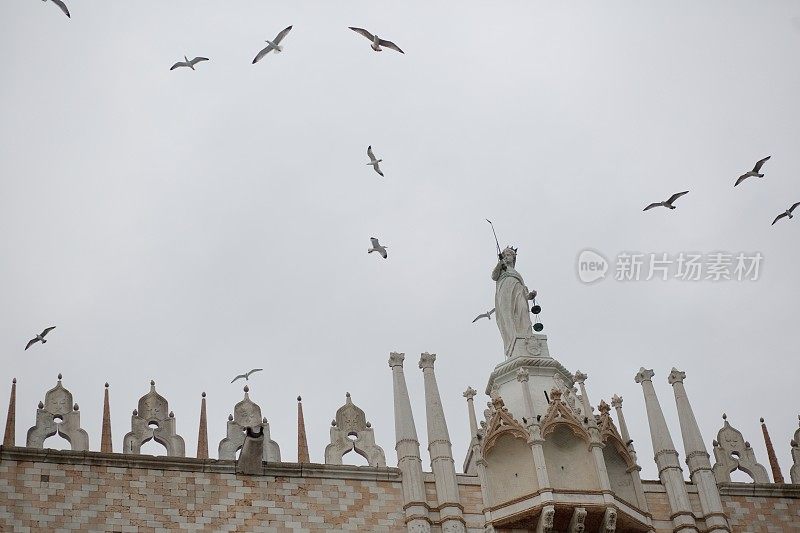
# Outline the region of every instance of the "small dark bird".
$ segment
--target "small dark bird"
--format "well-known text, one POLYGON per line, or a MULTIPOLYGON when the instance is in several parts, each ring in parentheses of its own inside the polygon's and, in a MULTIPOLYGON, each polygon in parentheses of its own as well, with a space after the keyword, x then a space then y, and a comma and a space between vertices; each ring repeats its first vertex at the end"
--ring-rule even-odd
POLYGON ((477 321, 482 318, 487 318, 491 320, 491 315, 495 312, 494 308, 489 311, 485 313, 480 314, 471 322, 474 323, 477 321))
POLYGON ((203 61, 207 61, 210 59, 203 57, 196 57, 190 61, 185 55, 184 57, 184 61, 180 62, 176 62, 170 69, 171 70, 181 67, 188 67, 192 69, 192 70, 196 70, 195 67, 196 64, 203 61))
POLYGON ((782 218, 787 217, 790 219, 793 218, 793 212, 800 204, 800 202, 796 202, 798 203, 795 203, 789 208, 784 212, 777 216, 774 220, 772 224, 773 225, 779 220, 782 218))
MULTIPOLYGON (((69 18, 71 18, 70 13, 66 5, 63 1, 59 0, 50 0, 51 1, 57 6, 58 6, 65 15, 69 18)), ((47 2, 48 0, 42 0, 43 2, 47 2)))
POLYGON ((275 37, 273 41, 265 40, 269 44, 259 52, 255 57, 252 62, 252 65, 259 61, 271 51, 275 51, 275 53, 279 53, 284 50, 280 43, 286 36, 292 28, 292 25, 283 30, 275 37))
POLYGON ((663 202, 659 202, 653 203, 644 208, 643 211, 646 211, 653 208, 660 206, 666 207, 670 209, 674 209, 676 208, 673 204, 677 199, 684 195, 690 191, 684 191, 677 193, 673 194, 669 199, 663 202))
POLYGON ((377 252, 385 259, 386 259, 388 255, 386 250, 388 247, 380 245, 378 238, 372 237, 370 239, 372 244, 372 248, 368 249, 368 253, 377 252))
POLYGON ((382 46, 387 48, 392 49, 404 54, 404 53, 397 45, 390 41, 384 40, 364 29, 355 27, 350 27, 348 28, 360 34, 368 39, 372 42, 371 47, 374 51, 378 52, 382 51, 382 46))
POLYGON ((243 378, 247 381, 249 381, 249 376, 256 372, 264 370, 262 369, 253 369, 248 372, 244 374, 238 375, 230 382, 232 383, 239 379, 243 378))
POLYGON ((41 342, 42 344, 46 343, 45 336, 56 327, 54 326, 43 329, 42 333, 36 335, 36 337, 30 340, 26 345, 25 350, 29 348, 37 342, 41 342))
POLYGON ((740 176, 735 182, 734 187, 737 186, 746 179, 750 177, 756 177, 763 178, 764 174, 760 172, 760 168, 761 169, 765 162, 771 158, 771 156, 767 156, 756 163, 752 171, 750 171, 740 176))

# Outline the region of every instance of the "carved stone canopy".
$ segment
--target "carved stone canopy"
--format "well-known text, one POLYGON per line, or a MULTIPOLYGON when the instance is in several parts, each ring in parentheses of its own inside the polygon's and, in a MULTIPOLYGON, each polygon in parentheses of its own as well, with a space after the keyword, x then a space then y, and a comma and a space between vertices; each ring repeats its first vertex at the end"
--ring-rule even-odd
POLYGON ((80 427, 80 415, 78 405, 73 403, 73 395, 62 386, 62 375, 58 374, 58 383, 45 394, 44 402, 39 403, 36 416, 36 425, 28 429, 26 447, 42 449, 46 439, 53 435, 58 434, 69 442, 73 451, 87 451, 89 447, 87 432, 80 427))
POLYGON ((167 400, 155 391, 155 382, 151 380, 150 385, 150 391, 139 399, 138 408, 134 410, 131 419, 131 431, 125 435, 123 442, 123 454, 140 454, 142 445, 152 439, 166 447, 167 456, 185 457, 185 446, 184 439, 176 433, 176 421, 174 415, 169 409, 167 400))
POLYGON ((480 452, 483 457, 486 457, 491 448, 495 445, 500 437, 506 434, 521 439, 527 443, 531 438, 531 433, 519 422, 514 418, 505 406, 501 397, 495 396, 490 404, 491 408, 487 411, 488 419, 485 430, 479 432, 481 436, 480 452))
POLYGON ((262 461, 271 462, 280 462, 280 450, 278 444, 270 438, 270 428, 266 418, 262 417, 260 406, 252 401, 249 396, 249 386, 244 386, 244 398, 234 406, 233 415, 229 416, 227 424, 227 435, 219 442, 218 455, 220 460, 235 460, 237 451, 244 447, 247 428, 250 428, 254 434, 263 434, 262 461))
POLYGON ((590 440, 590 436, 583 422, 576 416, 576 412, 562 399, 562 391, 557 388, 552 388, 550 395, 550 406, 541 421, 541 433, 543 438, 546 438, 549 434, 553 432, 557 425, 562 424, 567 425, 577 437, 583 439, 588 443, 590 440))
POLYGON ((370 466, 377 467, 386 467, 384 450, 376 444, 373 430, 370 423, 366 419, 364 411, 352 403, 351 394, 347 392, 345 404, 337 410, 330 432, 331 443, 325 449, 325 464, 342 464, 342 457, 352 451, 364 457, 370 466), (351 441, 350 437, 355 437, 351 441))
POLYGON ((718 483, 731 482, 730 473, 738 469, 746 473, 757 483, 769 483, 768 475, 765 467, 756 461, 755 453, 749 442, 745 441, 741 432, 730 425, 725 414, 723 414, 724 426, 718 433, 717 439, 713 441, 713 449, 716 461, 713 467, 713 473, 718 483))

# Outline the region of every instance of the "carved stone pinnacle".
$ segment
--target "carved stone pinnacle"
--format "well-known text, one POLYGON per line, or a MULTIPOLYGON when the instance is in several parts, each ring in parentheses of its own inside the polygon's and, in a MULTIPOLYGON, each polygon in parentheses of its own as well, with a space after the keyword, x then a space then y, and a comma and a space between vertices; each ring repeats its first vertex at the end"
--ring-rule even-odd
POLYGON ((391 352, 388 363, 390 367, 400 366, 401 367, 403 366, 403 362, 405 357, 405 353, 395 352, 391 352))
POLYGON ((655 374, 652 369, 646 369, 643 367, 641 367, 639 372, 635 375, 635 382, 640 383, 644 381, 652 381, 652 378, 655 374))
POLYGON ((611 405, 616 409, 622 408, 623 398, 615 394, 612 398, 611 405))
POLYGON ((672 385, 677 382, 682 383, 686 376, 685 372, 680 371, 673 367, 668 377, 668 384, 672 385))
POLYGON ((436 359, 436 354, 432 354, 427 352, 423 352, 421 356, 419 363, 419 368, 423 369, 428 368, 434 368, 434 363, 436 359))
POLYGON ((477 395, 477 391, 471 387, 469 387, 463 392, 463 396, 468 400, 472 399, 477 395))
POLYGON ((579 384, 584 383, 585 381, 588 377, 589 376, 579 370, 575 372, 574 377, 575 382, 579 384))

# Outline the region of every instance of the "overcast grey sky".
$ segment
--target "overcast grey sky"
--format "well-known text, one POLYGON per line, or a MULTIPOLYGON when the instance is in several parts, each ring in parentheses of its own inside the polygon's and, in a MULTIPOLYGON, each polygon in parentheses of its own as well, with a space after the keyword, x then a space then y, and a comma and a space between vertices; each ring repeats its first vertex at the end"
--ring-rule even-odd
POLYGON ((23 443, 38 403, 61 371, 80 408, 93 451, 99 449, 103 383, 110 382, 115 451, 130 428, 130 414, 152 377, 174 411, 190 456, 195 453, 201 391, 207 391, 212 455, 243 386, 231 376, 257 366, 266 369, 249 383, 286 461, 296 459, 296 396, 302 393, 312 461, 322 462, 330 422, 348 390, 367 414, 391 465, 395 463, 389 351, 406 351, 406 369, 425 465, 429 465, 419 352, 438 352, 437 375, 459 468, 469 439, 464 390, 469 384, 483 392, 491 369, 504 358, 495 322, 470 320, 493 306, 495 249, 486 217, 493 219, 503 244, 519 246, 518 270, 538 293, 551 353, 572 371, 584 370, 592 404, 620 393, 646 478, 656 478, 641 390, 632 379, 640 366, 655 368, 657 391, 679 451, 682 445, 668 373, 673 365, 687 372, 686 386, 709 449, 725 411, 768 465, 757 419, 765 415, 786 478, 791 461, 788 442, 797 426, 799 365, 796 341, 800 220, 770 221, 800 197, 799 111, 800 6, 795 2, 617 2, 463 1, 459 2, 69 1, 71 20, 51 4, 30 0, 0 2, 0 295, 0 394, 6 399, 11 378, 18 377, 17 443, 23 443), (611 258, 620 252, 762 252, 764 259, 758 281, 604 281, 585 286, 576 276, 576 256, 588 246, 611 258), (376 52, 347 26, 365 27, 397 43, 407 53, 376 52), (250 65, 264 41, 292 23, 284 52, 250 65), (732 187, 735 178, 771 153, 764 178, 732 187), (676 210, 641 211, 646 204, 687 189, 676 210), (48 344, 22 352, 27 339, 47 325, 57 325, 48 344), (210 57, 194 71, 168 68, 184 55, 210 57), (364 164, 369 143, 383 160, 384 180, 364 164), (389 260, 366 253, 371 235, 389 246, 389 260))

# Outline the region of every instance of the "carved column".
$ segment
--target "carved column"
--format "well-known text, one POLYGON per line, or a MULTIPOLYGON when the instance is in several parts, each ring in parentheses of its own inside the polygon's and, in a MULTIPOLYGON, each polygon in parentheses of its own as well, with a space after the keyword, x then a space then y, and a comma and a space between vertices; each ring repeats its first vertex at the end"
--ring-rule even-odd
POLYGON ((628 470, 632 477, 639 507, 641 509, 647 511, 649 510, 647 505, 646 498, 640 476, 641 468, 638 462, 632 439, 630 437, 623 413, 622 408, 623 399, 617 395, 612 396, 612 404, 617 414, 617 418, 620 428, 621 435, 634 462, 634 466, 628 470))
POLYGON ((465 523, 463 517, 463 508, 460 501, 452 451, 451 443, 435 375, 434 366, 436 354, 426 353, 421 354, 419 365, 423 373, 425 391, 428 438, 429 443, 428 448, 431 459, 431 464, 434 476, 441 518, 442 530, 447 533, 458 533, 465 532, 465 523))
POLYGON ((430 527, 419 448, 419 443, 416 431, 407 387, 403 369, 404 353, 391 352, 389 359, 389 365, 392 371, 393 381, 396 450, 398 459, 398 467, 402 473, 403 502, 406 516, 405 521, 409 532, 418 533, 430 533, 430 527))
POLYGON ((476 415, 474 407, 474 398, 478 392, 469 386, 463 394, 467 401, 468 407, 468 413, 470 425, 470 447, 474 446, 474 441, 477 439, 478 427, 476 415))
POLYGON ((709 458, 699 427, 689 401, 684 385, 685 373, 673 368, 667 380, 673 387, 686 457, 686 463, 689 468, 691 481, 697 486, 701 507, 708 532, 717 532, 730 531, 709 458))
POLYGON ((590 438, 590 448, 594 460, 599 481, 602 489, 611 492, 611 486, 605 461, 602 451, 603 445, 598 426, 591 409, 585 386, 585 381, 589 376, 579 371, 575 372, 575 382, 578 383, 581 393, 581 398, 586 416, 590 438))
MULTIPOLYGON (((544 440, 542 437, 539 421, 534 411, 533 402, 528 384, 529 378, 529 371, 524 368, 520 368, 517 372, 517 379, 521 386, 525 405, 526 416, 524 421, 526 428, 530 434, 529 444, 531 448, 538 485, 540 490, 551 489, 548 477, 543 449, 544 440)), ((549 491, 542 494, 542 501, 553 500, 553 493, 549 491)))
POLYGON ((672 512, 672 520, 675 532, 698 532, 679 462, 678 455, 672 440, 652 382, 653 370, 641 368, 634 380, 642 385, 655 459, 659 472, 659 478, 666 491, 672 512))

